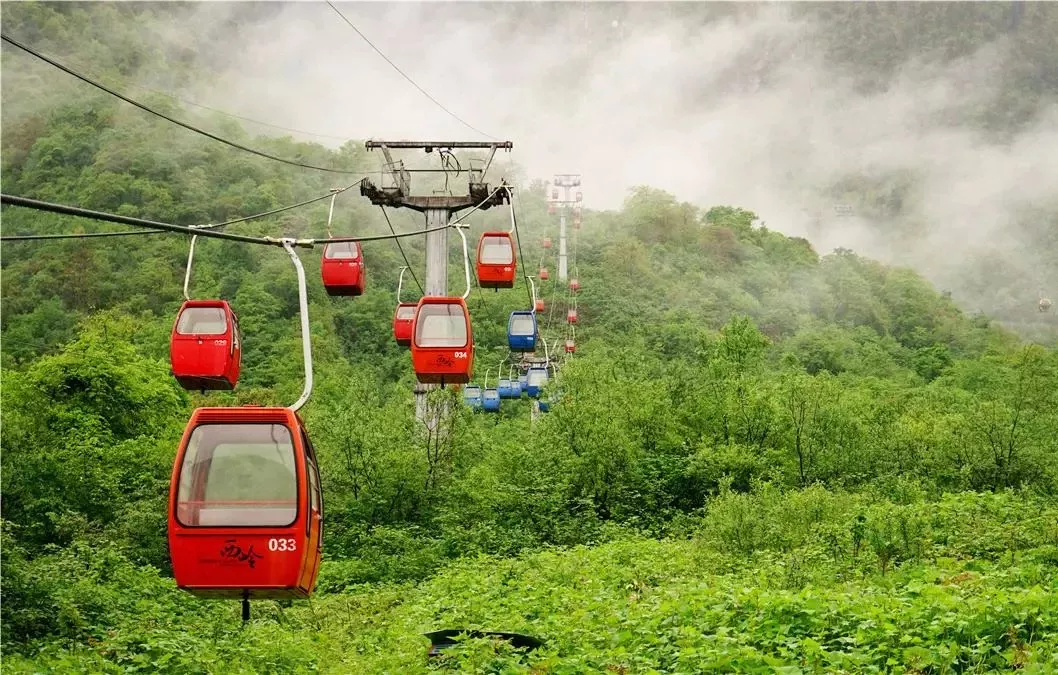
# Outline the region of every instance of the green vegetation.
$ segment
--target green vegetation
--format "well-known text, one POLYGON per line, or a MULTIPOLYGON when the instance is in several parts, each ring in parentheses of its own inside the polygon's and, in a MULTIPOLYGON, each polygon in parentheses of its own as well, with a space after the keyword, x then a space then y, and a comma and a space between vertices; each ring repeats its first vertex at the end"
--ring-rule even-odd
MULTIPOLYGON (((318 276, 319 251, 305 252, 317 382, 304 416, 319 455, 326 504, 325 558, 316 595, 306 603, 256 602, 251 624, 240 626, 237 603, 200 601, 174 588, 165 540, 167 485, 180 432, 196 404, 291 403, 302 389, 295 274, 282 250, 205 240, 197 244, 191 294, 231 299, 244 333, 243 372, 237 392, 204 396, 182 391, 168 374, 168 335, 180 301, 188 238, 164 234, 78 241, 7 243, 3 249, 2 566, 0 613, 5 672, 423 672, 436 668, 475 672, 929 672, 1054 671, 1058 664, 1058 353, 964 313, 911 270, 886 267, 842 249, 821 257, 806 241, 760 227, 753 212, 723 205, 704 209, 640 186, 617 212, 587 212, 578 244, 579 298, 578 354, 560 370, 561 400, 532 427, 524 401, 492 417, 458 410, 443 444, 425 440, 414 420, 409 356, 392 342, 390 324, 401 257, 392 241, 366 244, 368 290, 362 298, 328 298, 318 276), (423 632, 451 627, 522 631, 548 641, 529 657, 474 639, 446 658, 428 664, 423 632)), ((85 96, 79 103, 44 107, 3 131, 3 191, 182 224, 216 222, 324 194, 331 179, 244 155, 103 100, 85 96)), ((527 302, 520 288, 470 296, 480 375, 503 359, 506 315, 527 302)), ((337 151, 288 139, 250 138, 226 121, 225 133, 284 156, 353 170, 369 165, 354 141, 337 151)), ((322 237, 325 203, 229 229, 239 233, 322 237)), ((517 190, 523 249, 534 266, 548 219, 541 183, 517 190)), ((5 29, 61 34, 83 9, 27 5, 17 23, 4 5, 5 29)), ((99 224, 5 207, 4 234, 103 229, 99 224)), ((335 233, 388 233, 384 219, 360 198, 345 194, 336 206, 335 233)), ((495 209, 472 219, 476 232, 508 217, 495 209)), ((408 256, 421 269, 421 242, 406 240, 408 256)), ((550 307, 562 290, 543 284, 550 307)))

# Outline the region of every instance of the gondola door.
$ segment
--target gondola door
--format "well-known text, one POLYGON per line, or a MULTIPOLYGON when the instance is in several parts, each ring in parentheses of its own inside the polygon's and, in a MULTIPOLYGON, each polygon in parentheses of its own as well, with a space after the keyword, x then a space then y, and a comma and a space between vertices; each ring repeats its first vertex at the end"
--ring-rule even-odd
POLYGON ((319 471, 314 449, 306 433, 302 430, 302 438, 306 453, 305 459, 306 467, 307 486, 309 491, 309 512, 306 521, 306 543, 305 547, 308 558, 303 568, 303 575, 300 585, 304 588, 313 589, 318 575, 321 560, 323 532, 323 505, 319 471))

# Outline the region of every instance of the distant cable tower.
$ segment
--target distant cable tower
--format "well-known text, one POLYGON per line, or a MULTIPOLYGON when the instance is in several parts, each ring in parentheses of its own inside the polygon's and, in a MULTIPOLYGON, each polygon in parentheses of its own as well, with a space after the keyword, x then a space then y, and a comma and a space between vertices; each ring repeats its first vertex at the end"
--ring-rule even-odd
POLYGON ((553 189, 552 194, 552 201, 554 205, 560 208, 559 259, 558 281, 566 282, 568 278, 566 214, 567 208, 571 206, 578 206, 582 200, 582 192, 578 189, 575 194, 575 199, 570 200, 570 189, 581 186, 581 179, 580 174, 556 174, 553 184, 557 188, 563 188, 562 199, 558 199, 558 189, 553 189))

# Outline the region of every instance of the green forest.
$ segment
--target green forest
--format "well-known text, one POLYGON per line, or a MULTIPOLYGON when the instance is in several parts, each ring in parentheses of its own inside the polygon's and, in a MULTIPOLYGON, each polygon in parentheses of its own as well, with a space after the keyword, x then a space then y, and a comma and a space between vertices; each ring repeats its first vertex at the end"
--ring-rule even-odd
MULTIPOLYGON (((169 372, 169 336, 181 302, 190 238, 183 233, 2 243, 2 510, 0 644, 6 673, 476 672, 593 673, 755 672, 1048 673, 1058 669, 1058 332, 1028 340, 984 314, 966 312, 912 269, 887 266, 844 248, 826 252, 767 227, 750 204, 690 204, 657 187, 638 186, 616 210, 586 210, 570 259, 580 281, 576 355, 553 355, 561 365, 547 390, 552 410, 531 421, 529 400, 505 401, 499 415, 470 411, 452 388, 435 394, 453 402, 443 438, 425 434, 415 415, 412 362, 391 331, 402 253, 392 239, 364 242, 367 291, 356 298, 329 297, 320 282, 320 247, 298 250, 307 272, 315 387, 301 413, 318 455, 325 509, 323 564, 310 600, 255 602, 244 626, 238 601, 201 600, 175 587, 166 538, 169 483, 179 440, 193 408, 214 405, 289 405, 304 387, 296 273, 284 249, 199 237, 189 287, 192 298, 226 298, 240 317, 243 371, 235 391, 203 394, 182 389, 169 372), (439 658, 427 658, 427 632, 449 628, 521 632, 545 641, 529 654, 490 639, 469 637, 439 658)), ((3 44, 2 192, 184 226, 217 223, 303 201, 359 180, 267 161, 183 130, 75 81, 3 44)), ((194 56, 175 59, 150 38, 149 22, 178 18, 181 4, 3 3, 3 31, 118 88, 142 70, 164 70, 175 88, 191 74, 194 56)), ((128 89, 140 101, 255 149, 306 163, 377 175, 377 159, 354 138, 337 149, 255 130, 223 115, 189 108, 162 94, 128 89)), ((526 274, 556 254, 540 241, 558 236, 544 181, 518 168, 517 149, 490 170, 489 183, 512 182, 526 274)), ((529 302, 522 283, 509 290, 474 289, 468 299, 476 350, 475 382, 505 361, 507 316, 529 302)), ((299 209, 226 227, 227 233, 326 238, 327 199, 299 209)), ((5 205, 3 235, 123 231, 129 228, 5 205)), ((335 236, 388 235, 387 219, 353 188, 337 197, 330 228, 335 236)), ((510 224, 507 206, 469 215, 469 239, 510 224)), ((990 37, 987 20, 952 23, 951 51, 990 37)), ((563 306, 566 288, 553 277, 536 283, 550 310, 563 306)), ((462 251, 451 234, 450 292, 463 293, 462 251)), ((423 236, 400 240, 413 270, 424 270, 423 236)), ((421 215, 388 211, 399 232, 424 227, 421 215)), ((1038 243, 1058 256, 1053 219, 1038 243)), ((542 320, 552 336, 562 336, 563 316, 542 320)), ((1027 79, 1053 78, 1055 60, 1027 79)), ((892 62, 877 58, 872 73, 881 77, 892 62)), ((861 68, 866 54, 836 54, 861 68)), ((406 274, 403 299, 419 298, 406 274)), ((914 15, 887 18, 907 30, 914 15)), ((875 34, 875 51, 896 49, 875 34)), ((907 49, 908 31, 889 36, 907 49)))

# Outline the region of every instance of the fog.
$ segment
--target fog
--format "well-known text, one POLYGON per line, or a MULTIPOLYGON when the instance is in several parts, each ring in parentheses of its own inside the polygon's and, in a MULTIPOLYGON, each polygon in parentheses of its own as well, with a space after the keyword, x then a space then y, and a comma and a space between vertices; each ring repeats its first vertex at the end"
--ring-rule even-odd
MULTIPOLYGON (((1007 266, 1021 268, 1028 305, 1034 306, 1038 286, 1058 296, 1058 251, 1040 249, 1017 228, 1026 211, 1058 205, 1058 112, 1053 91, 1043 90, 1036 113, 1011 135, 985 134, 973 113, 1004 95, 1004 67, 1016 59, 1010 39, 1001 36, 950 60, 903 58, 884 86, 864 87, 823 53, 824 28, 790 5, 539 3, 397 3, 335 3, 338 8, 393 62, 446 107, 478 130, 515 144, 510 156, 531 178, 546 179, 557 173, 581 173, 586 208, 618 209, 632 185, 650 184, 698 205, 732 204, 755 210, 770 228, 808 238, 821 253, 841 246, 890 263, 913 267, 976 308, 991 309, 983 296, 966 285, 975 255, 1002 254, 1007 266), (883 213, 871 204, 894 184, 902 185, 897 206, 883 213), (852 205, 852 216, 835 213, 836 204, 852 205), (836 186, 850 179, 860 181, 847 190, 836 186)), ((193 7, 187 22, 157 31, 176 45, 188 30, 210 30, 204 56, 217 77, 203 78, 180 93, 195 101, 283 126, 345 138, 487 140, 437 106, 400 75, 325 3, 202 3, 193 7)), ((337 148, 338 140, 306 137, 337 148)))

